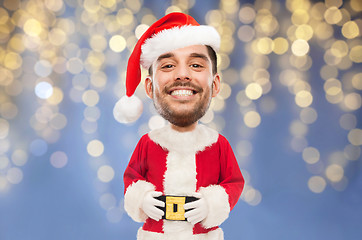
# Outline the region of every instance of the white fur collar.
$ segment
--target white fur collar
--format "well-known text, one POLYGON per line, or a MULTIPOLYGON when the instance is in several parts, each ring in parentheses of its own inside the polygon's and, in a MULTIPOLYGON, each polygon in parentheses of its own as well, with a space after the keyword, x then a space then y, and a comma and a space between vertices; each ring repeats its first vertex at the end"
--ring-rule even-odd
POLYGON ((206 147, 210 146, 216 142, 219 136, 218 132, 202 124, 198 124, 194 130, 189 132, 179 132, 171 128, 170 124, 162 128, 153 130, 148 134, 152 141, 153 141, 169 151, 174 151, 184 153, 191 152, 195 153, 199 151, 203 151, 206 147))

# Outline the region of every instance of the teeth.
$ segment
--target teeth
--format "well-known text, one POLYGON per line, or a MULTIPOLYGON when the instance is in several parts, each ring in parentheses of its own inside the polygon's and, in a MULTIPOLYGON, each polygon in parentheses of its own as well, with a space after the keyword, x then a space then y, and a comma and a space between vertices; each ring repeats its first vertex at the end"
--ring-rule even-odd
POLYGON ((189 96, 193 95, 193 91, 189 90, 174 90, 176 91, 173 91, 172 90, 171 95, 176 96, 189 96))

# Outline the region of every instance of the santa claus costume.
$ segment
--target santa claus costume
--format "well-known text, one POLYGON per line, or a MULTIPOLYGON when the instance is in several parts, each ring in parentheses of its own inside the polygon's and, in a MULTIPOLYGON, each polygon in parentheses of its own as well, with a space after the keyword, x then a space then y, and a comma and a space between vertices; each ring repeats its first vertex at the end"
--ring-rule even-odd
MULTIPOLYGON (((230 145, 227 139, 214 130, 198 123, 194 130, 187 132, 178 132, 168 125, 160 129, 153 130, 141 138, 136 147, 124 174, 125 193, 124 200, 124 206, 127 213, 134 221, 146 223, 138 230, 137 239, 142 240, 149 240, 153 239, 162 240, 189 240, 194 239, 223 240, 223 231, 218 226, 228 218, 229 213, 238 201, 244 185, 244 180, 230 145), (208 210, 208 216, 202 221, 194 225, 186 221, 163 219, 156 221, 148 217, 142 210, 142 205, 145 194, 151 191, 162 192, 164 196, 190 197, 199 192, 206 201, 208 210)), ((215 29, 209 26, 200 26, 192 17, 182 13, 171 13, 162 18, 151 26, 139 40, 130 58, 127 69, 127 96, 131 98, 140 80, 140 71, 139 64, 147 68, 162 54, 180 48, 193 45, 209 45, 217 52, 221 40, 215 29)))

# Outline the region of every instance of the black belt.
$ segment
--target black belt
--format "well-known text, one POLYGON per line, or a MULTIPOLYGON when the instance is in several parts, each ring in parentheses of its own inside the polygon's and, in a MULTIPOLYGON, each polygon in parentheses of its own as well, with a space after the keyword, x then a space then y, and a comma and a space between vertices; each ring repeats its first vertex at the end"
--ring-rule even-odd
POLYGON ((193 209, 186 210, 183 208, 184 204, 198 200, 199 199, 195 197, 181 196, 161 196, 155 198, 157 199, 164 202, 165 203, 165 207, 157 207, 165 212, 162 218, 162 219, 178 221, 187 221, 187 220, 184 215, 187 211, 191 210, 193 209))

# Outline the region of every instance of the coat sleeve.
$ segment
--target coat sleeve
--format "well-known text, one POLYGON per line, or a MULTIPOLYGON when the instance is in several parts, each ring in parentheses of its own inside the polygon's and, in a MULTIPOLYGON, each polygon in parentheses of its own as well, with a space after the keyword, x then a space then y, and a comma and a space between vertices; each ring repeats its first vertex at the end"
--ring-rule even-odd
POLYGON ((215 185, 211 185, 207 187, 200 188, 200 192, 206 200, 208 204, 209 212, 208 216, 202 221, 202 225, 206 228, 209 228, 217 226, 224 222, 228 217, 230 212, 234 207, 239 199, 244 186, 244 179, 242 175, 238 164, 229 142, 224 137, 220 135, 219 137, 220 165, 220 177, 219 184, 215 185))
POLYGON ((147 153, 146 151, 147 147, 146 137, 144 135, 137 145, 132 155, 129 163, 125 171, 124 176, 124 183, 125 187, 124 194, 124 206, 125 210, 132 219, 137 222, 143 222, 147 219, 147 215, 143 212, 142 207, 143 200, 145 195, 148 191, 154 191, 156 186, 146 181, 145 177, 147 169, 147 163, 146 159, 147 153))

